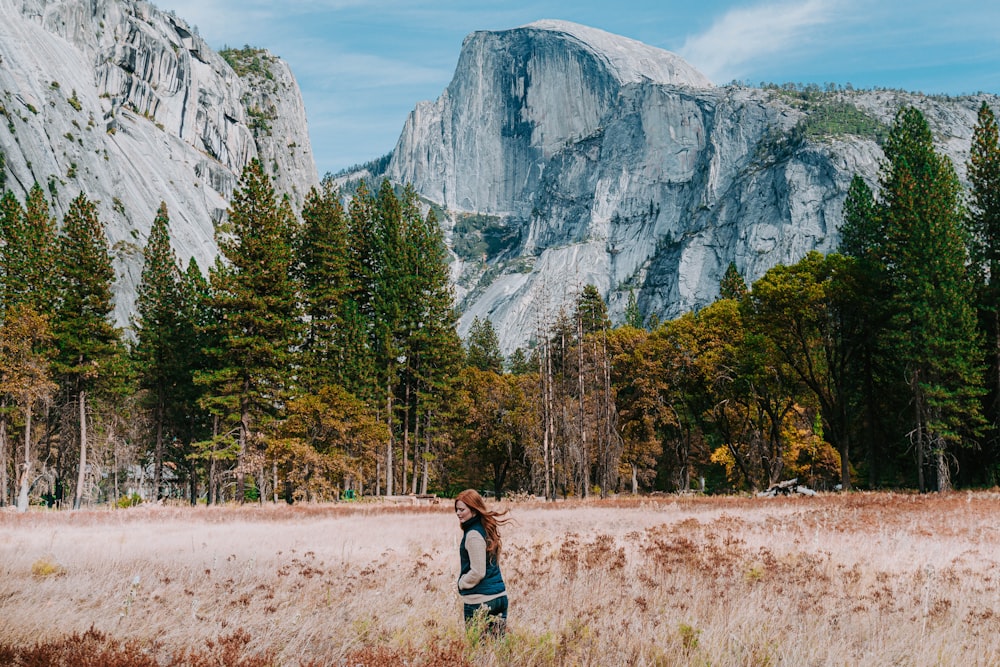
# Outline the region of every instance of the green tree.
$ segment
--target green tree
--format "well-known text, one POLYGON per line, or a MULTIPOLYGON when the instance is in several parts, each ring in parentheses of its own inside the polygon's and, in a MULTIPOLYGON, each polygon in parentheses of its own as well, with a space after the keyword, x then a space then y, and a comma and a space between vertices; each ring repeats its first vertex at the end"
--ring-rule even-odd
POLYGON ((576 309, 577 318, 582 324, 584 335, 607 330, 610 326, 610 320, 608 316, 606 305, 596 286, 588 283, 577 298, 576 309))
POLYGON ((461 422, 454 425, 460 442, 460 459, 454 465, 465 473, 465 485, 474 485, 489 481, 496 497, 501 497, 510 477, 520 474, 519 467, 525 456, 525 423, 520 417, 526 410, 526 398, 516 377, 469 366, 461 372, 460 386, 461 422))
POLYGON ((307 196, 302 211, 303 222, 296 244, 297 271, 302 287, 302 299, 306 322, 302 348, 303 358, 301 383, 309 390, 335 383, 357 389, 359 378, 354 377, 360 364, 355 356, 365 354, 366 347, 359 347, 355 341, 364 338, 365 332, 356 315, 356 305, 350 301, 351 286, 348 247, 348 226, 338 192, 328 179, 319 190, 313 188, 307 196))
POLYGON ((876 214, 876 203, 871 190, 862 177, 854 174, 844 201, 843 214, 844 221, 840 228, 840 239, 839 250, 842 254, 860 259, 882 260, 879 254, 884 241, 884 231, 876 214))
POLYGON ((644 320, 635 295, 634 290, 630 289, 625 309, 624 318, 626 325, 637 329, 643 328, 644 320))
POLYGON ((499 339, 491 321, 487 318, 482 320, 476 315, 470 327, 467 345, 467 365, 483 371, 492 371, 499 374, 503 372, 503 356, 500 350, 499 339))
POLYGON ((54 375, 70 402, 78 407, 79 466, 73 505, 74 509, 80 509, 86 485, 87 457, 87 395, 102 387, 102 383, 112 377, 119 349, 119 334, 112 321, 113 306, 111 289, 114 275, 103 226, 98 217, 95 205, 82 193, 71 202, 63 221, 62 232, 58 240, 57 269, 59 290, 52 329, 57 350, 53 363, 54 375))
POLYGON ((730 262, 720 283, 720 298, 726 299, 741 300, 747 293, 747 285, 743 278, 740 274, 734 262, 730 262))
POLYGON ((893 292, 892 338, 912 400, 911 436, 918 456, 918 479, 921 490, 925 490, 924 463, 931 456, 938 490, 950 489, 949 453, 976 433, 982 420, 978 404, 981 388, 981 338, 977 330, 971 283, 967 274, 967 240, 959 203, 959 183, 949 160, 935 152, 930 129, 920 110, 910 107, 899 110, 885 146, 887 164, 881 179, 880 215, 885 219, 887 269, 893 292))
POLYGON ((407 267, 400 293, 404 341, 400 347, 405 357, 398 402, 404 409, 403 427, 404 447, 402 483, 405 490, 407 482, 408 449, 413 451, 410 492, 418 491, 418 476, 421 471, 424 491, 430 476, 429 462, 434 459, 433 444, 443 426, 442 412, 447 408, 463 358, 462 342, 457 333, 457 314, 450 282, 446 248, 440 227, 432 210, 425 217, 420 214, 415 191, 409 185, 404 188, 402 204, 404 262, 407 267), (422 472, 417 466, 422 463, 422 472))
POLYGON ((214 369, 197 375, 213 396, 216 410, 226 407, 229 398, 235 400, 237 451, 237 495, 242 502, 246 491, 246 474, 254 463, 248 455, 249 446, 263 447, 259 435, 268 422, 276 416, 294 377, 293 350, 299 342, 301 320, 292 273, 292 242, 295 219, 286 198, 279 201, 261 163, 255 159, 243 171, 240 184, 230 204, 226 233, 219 237, 219 248, 227 264, 211 275, 214 307, 220 318, 214 369))
POLYGON ((976 297, 985 335, 987 376, 986 387, 988 391, 985 414, 991 433, 991 454, 995 455, 1000 437, 1000 133, 995 115, 984 101, 979 110, 970 150, 967 172, 970 184, 969 203, 967 216, 971 239, 971 272, 977 288, 976 297))
POLYGON ((55 298, 56 224, 40 186, 36 183, 29 191, 23 210, 11 193, 6 193, 0 206, 0 230, 4 243, 2 266, 3 280, 2 303, 8 306, 19 303, 29 304, 36 313, 52 314, 55 298))
POLYGON ((171 405, 189 372, 184 360, 192 352, 184 335, 185 328, 191 324, 182 320, 184 313, 180 269, 172 247, 169 229, 169 217, 166 204, 161 202, 151 228, 148 240, 144 250, 144 264, 137 292, 135 327, 136 339, 134 353, 140 385, 147 393, 147 399, 152 413, 154 436, 153 458, 154 462, 153 488, 156 496, 160 495, 163 471, 165 440, 173 438, 177 430, 168 420, 171 415, 171 405))
POLYGON ((856 339, 850 343, 857 351, 848 367, 849 384, 857 394, 857 420, 861 425, 854 448, 867 453, 866 462, 869 487, 876 488, 880 484, 884 474, 893 472, 889 459, 892 448, 887 445, 895 439, 893 432, 895 426, 888 416, 898 414, 903 408, 894 405, 893 397, 903 394, 896 386, 896 373, 892 370, 895 351, 889 337, 892 312, 890 307, 892 291, 887 269, 885 220, 867 183, 860 176, 854 175, 845 199, 839 252, 853 260, 848 271, 853 287, 840 302, 843 333, 856 339))
POLYGON ((190 502, 194 505, 199 495, 197 465, 200 459, 194 446, 196 442, 203 441, 211 435, 211 421, 208 414, 200 405, 204 387, 195 381, 196 374, 210 369, 212 363, 207 353, 209 349, 218 348, 210 338, 214 323, 210 301, 210 287, 196 260, 191 258, 186 269, 180 276, 180 313, 178 319, 177 349, 185 352, 178 360, 181 367, 177 372, 173 398, 169 404, 172 414, 169 420, 173 426, 180 451, 175 453, 175 461, 186 469, 188 475, 190 502))

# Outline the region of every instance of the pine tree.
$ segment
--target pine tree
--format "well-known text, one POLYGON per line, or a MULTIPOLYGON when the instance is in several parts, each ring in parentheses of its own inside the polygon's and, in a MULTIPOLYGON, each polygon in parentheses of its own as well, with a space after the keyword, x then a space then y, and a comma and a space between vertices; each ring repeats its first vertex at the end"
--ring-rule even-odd
POLYGON ((875 198, 867 184, 859 175, 855 174, 850 184, 843 207, 844 222, 840 228, 841 239, 839 249, 842 254, 860 259, 877 259, 874 254, 881 249, 885 236, 876 213, 875 198))
POLYGON ((932 455, 938 490, 950 489, 949 453, 975 434, 982 420, 977 402, 981 392, 981 353, 970 281, 967 274, 967 239, 959 207, 959 184, 950 161, 935 152, 928 123, 917 109, 910 107, 899 111, 884 148, 888 163, 881 180, 880 212, 886 233, 885 254, 889 280, 892 286, 894 318, 890 329, 913 404, 912 434, 918 457, 918 485, 924 490, 924 459, 932 455))
POLYGON ((200 351, 200 362, 193 374, 197 407, 207 415, 210 425, 204 438, 193 440, 191 458, 205 463, 206 469, 208 504, 215 504, 221 501, 220 466, 238 459, 240 450, 240 377, 228 364, 229 323, 225 320, 223 308, 225 303, 220 297, 219 288, 231 279, 227 275, 230 270, 221 256, 217 256, 206 281, 192 262, 185 275, 185 293, 190 317, 197 323, 192 333, 200 351))
POLYGON ((53 326, 53 331, 57 352, 52 366, 60 387, 79 409, 79 467, 73 507, 80 509, 86 483, 87 457, 87 395, 101 386, 101 382, 109 376, 118 351, 119 335, 111 320, 113 308, 111 288, 114 276, 106 238, 94 204, 82 193, 71 202, 63 221, 62 232, 58 242, 57 267, 59 290, 53 326))
POLYGON ((498 374, 503 373, 503 356, 500 350, 499 339, 491 321, 487 318, 481 320, 477 315, 470 326, 467 344, 467 365, 483 371, 491 371, 498 374))
POLYGON ((576 309, 576 317, 582 324, 582 335, 603 331, 610 327, 610 321, 608 317, 606 304, 597 287, 592 284, 587 284, 577 298, 576 309))
MULTIPOLYGON (((971 188, 967 217, 971 239, 972 276, 977 287, 977 302, 985 334, 986 364, 988 369, 986 386, 988 390, 985 413, 993 436, 988 440, 995 444, 1000 431, 1000 133, 995 115, 984 101, 979 110, 970 150, 967 172, 971 188)), ((996 449, 994 444, 989 453, 995 455, 996 449)))
POLYGON ((356 365, 347 356, 356 350, 347 335, 360 335, 361 331, 353 331, 348 327, 352 322, 352 307, 348 302, 351 289, 349 281, 349 263, 345 214, 336 190, 330 181, 324 181, 321 190, 312 189, 307 196, 302 213, 303 224, 296 245, 299 279, 302 285, 303 306, 307 324, 303 340, 303 364, 302 381, 312 392, 322 386, 334 385, 347 386, 345 374, 356 365))
POLYGON ((626 325, 637 329, 642 329, 644 321, 634 290, 630 289, 625 309, 624 318, 626 325))
POLYGON ((228 396, 234 399, 237 420, 237 494, 241 503, 246 494, 245 476, 248 471, 248 449, 254 436, 276 413, 294 378, 293 350, 299 342, 301 323, 292 271, 292 239, 295 232, 295 218, 286 199, 279 201, 259 160, 254 159, 244 170, 228 212, 228 233, 219 239, 219 248, 227 263, 223 269, 213 273, 214 307, 220 316, 219 347, 215 351, 217 367, 212 371, 200 374, 200 380, 218 400, 228 396))
POLYGON ((429 479, 429 461, 436 456, 431 447, 436 437, 442 440, 443 414, 450 404, 463 356, 460 338, 457 333, 457 314, 450 282, 446 248, 441 230, 432 211, 422 218, 416 206, 416 194, 410 185, 404 190, 404 209, 408 223, 407 237, 414 269, 411 273, 418 280, 412 291, 418 295, 412 304, 419 307, 411 316, 407 358, 415 396, 412 409, 414 431, 412 492, 416 492, 418 472, 422 472, 421 489, 425 493, 429 479), (417 462, 423 463, 422 471, 418 471, 417 462), (418 455, 422 443, 423 455, 418 455))
POLYGON ((187 470, 190 489, 190 501, 193 505, 198 497, 197 453, 193 444, 210 437, 211 429, 209 415, 198 405, 204 389, 194 381, 196 374, 211 367, 206 351, 211 345, 208 338, 211 321, 211 313, 209 299, 210 287, 196 260, 191 258, 185 271, 180 277, 181 304, 178 319, 177 349, 185 352, 178 360, 177 380, 170 406, 172 415, 168 418, 174 429, 180 450, 175 455, 175 462, 187 470))
POLYGON ((148 400, 153 416, 154 442, 154 492, 159 498, 163 471, 165 439, 172 438, 176 430, 168 420, 171 415, 171 405, 187 370, 184 360, 192 351, 183 346, 183 307, 180 272, 169 234, 169 217, 166 204, 162 202, 153 223, 144 252, 144 265, 137 293, 135 330, 136 340, 134 355, 138 369, 140 386, 148 392, 148 400))
POLYGON ((734 262, 730 262, 720 283, 720 298, 738 300, 742 299, 747 293, 747 285, 743 278, 740 274, 734 262))

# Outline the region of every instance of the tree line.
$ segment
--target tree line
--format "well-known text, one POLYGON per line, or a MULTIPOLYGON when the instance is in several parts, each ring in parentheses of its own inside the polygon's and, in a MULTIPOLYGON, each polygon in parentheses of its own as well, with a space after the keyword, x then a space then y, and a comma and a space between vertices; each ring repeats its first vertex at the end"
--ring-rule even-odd
POLYGON ((108 246, 94 203, 81 193, 58 226, 38 185, 21 202, 5 191, 0 208, 0 504, 79 506, 172 496, 194 502, 328 500, 365 495, 448 493, 467 486, 556 497, 662 490, 755 491, 792 476, 818 488, 902 487, 926 490, 996 484, 1000 460, 1000 155, 996 119, 984 103, 974 130, 964 192, 948 159, 935 151, 928 123, 916 108, 901 108, 884 143, 885 160, 875 193, 859 176, 850 183, 838 253, 811 253, 793 266, 776 266, 749 287, 731 264, 714 303, 670 321, 644 320, 631 297, 623 323, 613 327, 598 289, 588 285, 550 321, 540 321, 531 346, 504 359, 491 321, 475 318, 466 341, 459 339, 446 247, 433 210, 425 214, 412 187, 362 186, 346 201, 328 179, 310 192, 298 214, 276 192, 258 160, 247 165, 217 236, 220 253, 212 267, 182 266, 171 248, 169 210, 161 204, 144 249, 144 266, 128 335, 113 325, 113 272, 108 246))

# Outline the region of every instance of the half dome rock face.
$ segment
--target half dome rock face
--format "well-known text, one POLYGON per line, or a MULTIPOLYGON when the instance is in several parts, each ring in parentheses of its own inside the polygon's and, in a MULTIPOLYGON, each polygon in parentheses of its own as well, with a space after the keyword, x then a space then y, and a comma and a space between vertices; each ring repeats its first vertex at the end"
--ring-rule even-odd
POLYGON ((649 82, 671 84, 705 88, 711 87, 712 83, 702 74, 676 54, 647 45, 641 42, 575 23, 556 20, 540 20, 527 25, 522 29, 534 29, 577 40, 592 52, 595 58, 606 61, 620 83, 649 82))
POLYGON ((566 147, 595 133, 625 84, 651 82, 686 86, 711 87, 709 81, 675 54, 591 28, 562 21, 540 21, 510 31, 473 33, 465 40, 453 81, 435 103, 421 103, 409 117, 389 167, 388 177, 400 182, 410 182, 427 197, 454 209, 495 214, 523 214, 531 209, 530 194, 537 188, 547 162, 566 147))
POLYGON ((606 298, 613 321, 621 322, 631 294, 643 315, 664 320, 711 302, 731 261, 749 284, 777 263, 795 263, 811 250, 832 251, 838 246, 844 196, 856 172, 875 188, 883 155, 879 142, 901 105, 917 105, 929 120, 940 147, 962 174, 978 106, 985 100, 998 109, 996 97, 935 98, 899 92, 715 86, 677 55, 571 22, 541 21, 509 31, 472 33, 465 41, 452 82, 435 102, 418 103, 405 125, 386 173, 393 181, 413 183, 418 193, 448 210, 445 231, 454 255, 452 272, 462 313, 459 332, 464 335, 475 317, 491 319, 506 353, 530 344, 591 283, 606 298))
POLYGON ((167 202, 175 251, 183 262, 193 257, 205 271, 216 257, 215 227, 222 219, 245 164, 259 157, 274 180, 277 192, 288 193, 297 209, 311 186, 318 184, 300 92, 287 64, 264 50, 248 49, 220 55, 212 50, 183 19, 136 0, 0 0, 0 148, 5 156, 6 186, 21 198, 36 181, 44 187, 60 220, 71 200, 82 191, 97 204, 116 264, 116 314, 120 324, 127 324, 142 266, 142 250, 160 202, 167 202))

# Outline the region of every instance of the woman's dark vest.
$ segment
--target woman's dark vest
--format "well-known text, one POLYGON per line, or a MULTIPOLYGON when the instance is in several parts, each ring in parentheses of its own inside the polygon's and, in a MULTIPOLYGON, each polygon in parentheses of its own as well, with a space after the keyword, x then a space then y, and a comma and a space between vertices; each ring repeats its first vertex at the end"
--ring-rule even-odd
MULTIPOLYGON (((460 590, 461 595, 494 595, 505 592, 505 586, 496 557, 487 553, 487 559, 486 572, 482 580, 475 586, 469 589, 460 590)), ((477 516, 462 524, 464 533, 460 547, 461 571, 460 577, 465 575, 471 568, 470 557, 465 545, 466 539, 471 531, 475 531, 481 534, 485 541, 488 537, 479 517, 477 516)))

